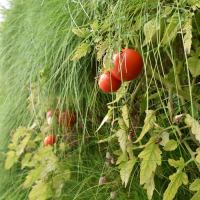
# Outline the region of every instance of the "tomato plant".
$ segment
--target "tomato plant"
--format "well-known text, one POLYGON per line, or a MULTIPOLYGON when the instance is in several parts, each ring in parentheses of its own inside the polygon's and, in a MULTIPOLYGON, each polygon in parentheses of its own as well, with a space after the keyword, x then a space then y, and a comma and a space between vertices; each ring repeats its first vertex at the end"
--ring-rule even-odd
POLYGON ((99 81, 99 86, 101 89, 102 90, 107 93, 115 92, 119 89, 121 85, 121 81, 117 79, 113 76, 111 74, 111 80, 110 78, 110 74, 109 72, 105 72, 100 76, 99 81), (111 87, 112 85, 112 89, 111 87))
POLYGON ((62 124, 64 126, 68 127, 73 126, 76 121, 76 116, 74 112, 70 110, 62 113, 61 112, 60 120, 60 124, 62 124))
POLYGON ((55 142, 55 136, 49 136, 45 138, 44 142, 46 146, 50 145, 53 146, 55 142))
POLYGON ((138 77, 140 74, 142 70, 143 65, 143 61, 141 55, 136 51, 132 49, 123 49, 121 54, 119 57, 119 53, 113 55, 114 62, 115 66, 114 69, 111 69, 111 73, 116 79, 126 81, 130 81, 138 77), (121 61, 121 66, 120 64, 121 61), (122 71, 122 76, 121 74, 122 71))

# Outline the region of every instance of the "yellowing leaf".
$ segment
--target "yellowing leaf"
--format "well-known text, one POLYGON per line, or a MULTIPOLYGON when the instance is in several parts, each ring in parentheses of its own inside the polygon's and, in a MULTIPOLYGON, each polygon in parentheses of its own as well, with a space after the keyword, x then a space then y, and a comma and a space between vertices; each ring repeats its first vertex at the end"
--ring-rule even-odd
POLYGON ((136 143, 141 140, 144 136, 149 130, 153 125, 152 122, 156 122, 156 116, 154 115, 154 111, 152 110, 148 110, 144 111, 146 112, 146 117, 144 121, 144 125, 141 133, 139 137, 138 138, 134 143, 136 143))
POLYGON ((103 66, 106 72, 107 71, 111 71, 109 70, 114 69, 115 63, 114 65, 112 56, 113 55, 111 51, 109 49, 103 59, 103 66))
POLYGON ((179 21, 179 17, 175 15, 170 19, 170 24, 168 24, 165 30, 163 38, 163 45, 167 44, 169 42, 174 38, 176 37, 177 33, 180 28, 179 21))
POLYGON ((128 181, 130 177, 130 175, 134 166, 137 161, 137 157, 133 157, 133 158, 123 165, 123 166, 120 171, 120 175, 122 180, 122 186, 125 182, 125 188, 126 188, 128 181))
POLYGON ((128 155, 127 157, 127 153, 125 153, 121 154, 118 158, 118 159, 116 163, 117 164, 121 163, 123 161, 127 161, 128 155))
POLYGON ((73 61, 74 60, 79 60, 80 58, 85 56, 87 52, 89 47, 90 47, 90 44, 84 43, 80 46, 79 46, 74 56, 71 60, 73 61))
POLYGON ((110 142, 115 136, 115 134, 105 139, 98 141, 97 143, 110 142))
POLYGON ((184 37, 184 43, 187 54, 191 54, 190 53, 192 42, 192 19, 188 18, 185 22, 183 29, 185 32, 186 30, 186 33, 184 37))
POLYGON ((169 140, 169 133, 167 132, 163 132, 161 136, 162 140, 159 144, 163 146, 165 146, 167 142, 168 144, 169 140))
POLYGON ((118 141, 122 150, 123 153, 127 152, 126 151, 126 143, 127 135, 125 130, 120 129, 120 130, 115 133, 115 136, 118 137, 118 141))
POLYGON ((197 59, 199 58, 195 56, 193 57, 188 58, 188 66, 193 77, 196 77, 200 75, 200 59, 197 59))
POLYGON ((176 149, 177 147, 177 142, 176 141, 172 139, 173 140, 171 140, 165 144, 166 145, 162 148, 166 151, 172 151, 176 149))
POLYGON ((144 186, 144 189, 148 190, 147 191, 148 199, 151 200, 152 198, 155 187, 154 178, 155 173, 152 173, 151 177, 148 179, 144 186))
POLYGON ((45 200, 52 196, 52 189, 51 185, 45 182, 39 181, 37 181, 35 186, 33 186, 31 192, 29 194, 29 200, 45 200))
POLYGON ((188 184, 188 178, 186 174, 187 173, 185 173, 181 171, 177 171, 179 172, 172 174, 174 175, 169 176, 169 178, 171 181, 169 185, 168 186, 167 190, 165 191, 163 200, 173 200, 173 199, 175 196, 179 187, 183 184, 186 185, 188 184))
POLYGON ((151 176, 153 171, 154 173, 157 165, 161 165, 161 156, 162 152, 159 148, 159 144, 155 144, 155 143, 157 139, 153 137, 152 137, 146 145, 144 150, 137 156, 144 159, 143 160, 141 164, 140 181, 141 186, 142 184, 146 183, 146 182, 151 176))
POLYGON ((119 102, 120 99, 124 97, 128 89, 129 83, 130 82, 124 82, 118 90, 117 89, 116 95, 116 99, 112 102, 111 102, 106 105, 112 104, 116 102, 116 103, 119 102))
POLYGON ((181 156, 180 161, 177 161, 172 159, 168 159, 169 164, 174 167, 176 168, 180 168, 179 169, 180 172, 184 167, 184 163, 185 165, 184 160, 181 156))
POLYGON ((107 114, 104 118, 100 125, 96 131, 97 133, 98 131, 102 126, 105 122, 107 122, 112 118, 113 114, 113 107, 110 107, 110 108, 107 114))
POLYGON ((29 161, 32 156, 32 153, 27 153, 23 159, 22 160, 22 164, 21 169, 23 169, 26 165, 27 167, 27 165, 29 161))
POLYGON ((198 122, 199 121, 197 121, 192 117, 188 114, 186 114, 185 122, 189 128, 190 127, 191 127, 191 131, 193 135, 194 134, 196 139, 200 142, 200 126, 198 122))
POLYGON ((81 29, 72 29, 73 33, 80 37, 84 37, 88 35, 89 35, 89 30, 87 28, 83 28, 81 29))
POLYGON ((5 169, 7 170, 11 168, 15 161, 16 153, 15 151, 10 151, 6 153, 8 157, 7 158, 5 164, 5 169))
POLYGON ((200 188, 200 179, 196 179, 190 186, 189 189, 192 191, 198 191, 200 188))
POLYGON ((98 27, 98 21, 95 21, 90 25, 93 30, 96 30, 98 27))
POLYGON ((104 42, 103 42, 96 46, 96 49, 98 49, 97 58, 98 61, 100 61, 100 60, 105 53, 109 46, 109 41, 107 40, 104 42))
POLYGON ((198 6, 199 7, 200 7, 200 3, 199 0, 187 0, 188 4, 192 6, 193 10, 196 10, 198 6))
POLYGON ((26 175, 26 180, 23 185, 22 189, 25 189, 31 187, 33 183, 39 179, 40 179, 41 175, 40 177, 41 170, 42 171, 41 167, 38 167, 38 168, 31 170, 27 176, 26 175))
POLYGON ((124 105, 122 109, 122 113, 123 119, 127 127, 129 128, 129 120, 128 117, 129 119, 128 113, 128 109, 127 105, 124 105))

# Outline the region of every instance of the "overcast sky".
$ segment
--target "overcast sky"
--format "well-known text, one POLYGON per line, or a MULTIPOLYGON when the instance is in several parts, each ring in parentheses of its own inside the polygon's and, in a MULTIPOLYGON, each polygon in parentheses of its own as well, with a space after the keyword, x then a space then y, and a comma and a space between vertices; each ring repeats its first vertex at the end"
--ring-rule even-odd
MULTIPOLYGON (((1 10, 3 5, 5 8, 9 8, 9 4, 8 0, 0 0, 0 8, 1 10)), ((0 13, 0 23, 2 20, 2 15, 0 13)))

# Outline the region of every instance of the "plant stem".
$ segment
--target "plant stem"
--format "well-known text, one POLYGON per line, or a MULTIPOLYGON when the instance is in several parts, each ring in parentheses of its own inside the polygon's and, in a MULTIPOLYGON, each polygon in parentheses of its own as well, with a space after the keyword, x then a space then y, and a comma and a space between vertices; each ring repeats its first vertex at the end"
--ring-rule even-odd
POLYGON ((140 81, 136 89, 132 95, 131 98, 130 107, 134 106, 133 105, 134 100, 138 92, 141 87, 144 80, 145 80, 145 76, 143 76, 140 81))

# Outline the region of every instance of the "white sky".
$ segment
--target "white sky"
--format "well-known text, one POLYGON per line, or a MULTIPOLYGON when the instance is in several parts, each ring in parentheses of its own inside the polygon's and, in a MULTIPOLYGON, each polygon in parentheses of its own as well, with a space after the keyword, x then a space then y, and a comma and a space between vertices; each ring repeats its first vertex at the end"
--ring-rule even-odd
MULTIPOLYGON (((3 5, 5 8, 9 8, 9 1, 7 0, 0 0, 0 8, 1 10, 3 5)), ((0 23, 2 20, 2 15, 0 13, 0 23)))

